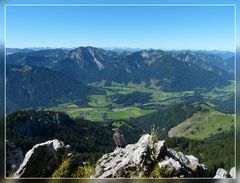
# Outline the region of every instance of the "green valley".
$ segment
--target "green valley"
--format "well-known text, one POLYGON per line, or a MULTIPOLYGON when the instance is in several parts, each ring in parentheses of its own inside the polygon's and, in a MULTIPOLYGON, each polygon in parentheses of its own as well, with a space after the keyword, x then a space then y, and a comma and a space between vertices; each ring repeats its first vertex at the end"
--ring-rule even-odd
POLYGON ((136 84, 130 83, 127 85, 116 83, 112 83, 111 85, 107 85, 103 80, 102 82, 94 83, 90 84, 90 87, 94 87, 99 89, 106 94, 96 95, 88 95, 88 103, 86 107, 79 105, 79 102, 74 100, 70 103, 65 103, 49 107, 47 109, 55 111, 60 111, 65 112, 74 118, 80 117, 91 121, 95 121, 99 122, 117 120, 126 120, 132 118, 134 118, 155 112, 160 109, 164 108, 171 104, 184 102, 185 103, 200 102, 198 101, 210 103, 213 106, 217 107, 221 112, 224 108, 221 110, 221 106, 216 105, 221 101, 229 101, 229 96, 234 96, 234 82, 232 82, 227 86, 223 88, 216 88, 210 91, 194 91, 172 92, 167 92, 155 87, 150 88, 145 86, 142 84, 136 84))

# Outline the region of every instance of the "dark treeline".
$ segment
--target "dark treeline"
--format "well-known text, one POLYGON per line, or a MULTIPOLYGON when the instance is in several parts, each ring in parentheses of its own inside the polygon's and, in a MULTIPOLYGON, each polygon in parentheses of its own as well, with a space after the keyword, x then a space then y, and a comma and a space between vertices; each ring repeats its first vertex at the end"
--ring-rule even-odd
POLYGON ((171 138, 167 139, 167 145, 172 148, 173 148, 178 151, 181 151, 186 154, 193 155, 199 158, 200 161, 205 164, 208 170, 209 170, 210 176, 214 176, 218 168, 223 168, 227 170, 228 172, 234 165, 234 158, 235 154, 234 149, 234 128, 232 128, 231 131, 227 132, 223 132, 203 140, 192 140, 181 137, 179 138, 171 138))

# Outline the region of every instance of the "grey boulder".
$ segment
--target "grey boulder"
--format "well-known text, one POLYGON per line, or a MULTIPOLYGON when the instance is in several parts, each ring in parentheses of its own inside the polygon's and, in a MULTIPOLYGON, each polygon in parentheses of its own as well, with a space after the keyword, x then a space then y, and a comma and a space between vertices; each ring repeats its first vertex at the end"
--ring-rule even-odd
POLYGON ((16 173, 16 177, 20 178, 21 177, 49 177, 58 166, 62 163, 62 158, 63 160, 64 156, 68 154, 70 147, 69 145, 65 146, 64 143, 56 139, 54 140, 48 141, 40 144, 36 144, 32 149, 27 152, 23 161, 16 173))
POLYGON ((217 179, 224 178, 229 178, 230 176, 228 172, 224 169, 223 168, 219 168, 217 171, 215 176, 213 177, 217 179))
POLYGON ((236 176, 236 168, 234 167, 233 166, 230 170, 229 174, 231 178, 235 178, 236 176))

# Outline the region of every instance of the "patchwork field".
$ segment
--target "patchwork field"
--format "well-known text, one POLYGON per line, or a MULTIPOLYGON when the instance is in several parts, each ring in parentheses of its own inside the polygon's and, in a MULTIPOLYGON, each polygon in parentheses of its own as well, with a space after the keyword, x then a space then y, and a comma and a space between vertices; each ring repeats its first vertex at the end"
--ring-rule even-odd
MULTIPOLYGON (((216 88, 211 91, 204 91, 198 92, 194 91, 174 92, 165 92, 158 88, 148 88, 141 84, 137 85, 131 83, 127 85, 123 85, 118 83, 114 83, 110 86, 106 85, 104 82, 92 83, 91 85, 105 91, 107 93, 104 95, 88 95, 88 106, 84 107, 78 105, 77 102, 64 103, 59 105, 47 108, 54 111, 60 111, 65 112, 74 118, 80 117, 86 119, 93 121, 99 122, 109 120, 124 120, 137 117, 154 112, 164 107, 174 103, 185 102, 206 101, 214 106, 214 102, 219 101, 228 100, 229 96, 233 96, 234 92, 234 82, 231 82, 231 84, 223 88, 216 88)), ((194 133, 201 133, 196 130, 194 130, 189 134, 193 133, 196 138, 198 137, 194 133)), ((216 120, 220 114, 216 114, 216 120)), ((198 128, 202 128, 200 125, 198 128)))
POLYGON ((87 108, 82 108, 74 104, 70 103, 66 103, 55 107, 49 108, 48 107, 48 111, 50 109, 54 111, 60 111, 64 112, 68 114, 72 117, 74 118, 81 117, 85 119, 87 119, 91 121, 95 121, 97 122, 107 120, 116 120, 127 119, 133 117, 138 117, 142 115, 148 114, 157 110, 147 110, 141 109, 137 107, 133 107, 121 108, 122 109, 115 108, 111 110, 110 110, 107 108, 101 107, 95 108, 91 107, 87 108))

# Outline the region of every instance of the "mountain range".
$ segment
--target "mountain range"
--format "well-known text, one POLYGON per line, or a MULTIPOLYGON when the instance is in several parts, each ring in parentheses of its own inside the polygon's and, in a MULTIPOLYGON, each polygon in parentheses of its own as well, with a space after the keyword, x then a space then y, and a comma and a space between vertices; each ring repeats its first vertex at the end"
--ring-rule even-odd
POLYGON ((7 56, 7 64, 22 65, 30 65, 47 68, 59 72, 63 73, 81 82, 86 84, 97 81, 106 80, 108 83, 115 82, 127 84, 130 82, 137 83, 143 83, 147 86, 155 86, 167 91, 182 91, 191 90, 199 88, 206 88, 210 89, 219 86, 223 86, 227 84, 229 79, 233 79, 234 61, 232 57, 225 59, 219 56, 205 53, 201 53, 189 51, 174 51, 152 50, 144 50, 133 52, 124 51, 122 52, 111 51, 93 47, 80 47, 72 50, 60 49, 52 49, 27 52, 18 52, 7 56))
POLYGON ((46 68, 42 68, 34 66, 26 65, 24 66, 7 64, 7 102, 7 112, 10 112, 19 109, 27 108, 31 107, 50 106, 54 104, 64 102, 68 102, 74 100, 82 106, 86 103, 88 94, 104 94, 104 91, 100 91, 99 89, 83 84, 64 74, 46 68))

